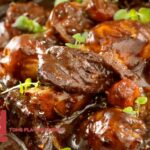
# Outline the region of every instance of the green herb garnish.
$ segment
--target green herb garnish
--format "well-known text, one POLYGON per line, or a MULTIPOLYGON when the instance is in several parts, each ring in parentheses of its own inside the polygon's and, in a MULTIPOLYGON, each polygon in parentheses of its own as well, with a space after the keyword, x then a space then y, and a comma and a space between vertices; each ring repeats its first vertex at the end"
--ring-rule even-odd
POLYGON ((55 6, 61 3, 68 2, 70 1, 68 0, 55 0, 54 6, 55 6))
POLYGON ((84 1, 82 0, 75 0, 76 2, 81 3, 84 1))
POLYGON ((139 105, 143 105, 147 103, 148 99, 148 98, 144 96, 142 97, 138 97, 135 102, 135 103, 139 105))
POLYGON ((47 29, 46 28, 42 26, 37 22, 34 20, 27 18, 29 17, 24 16, 20 16, 20 18, 19 16, 13 25, 13 27, 18 28, 18 29, 34 33, 43 32, 47 29))
POLYGON ((65 45, 71 48, 80 48, 86 41, 87 35, 88 37, 88 32, 86 32, 82 33, 83 34, 79 33, 75 34, 72 36, 75 41, 75 43, 74 44, 70 43, 66 43, 65 45))
POLYGON ((135 109, 134 111, 132 107, 127 107, 123 109, 123 113, 124 112, 128 114, 135 115, 136 113, 135 109))
POLYGON ((70 147, 66 147, 66 148, 59 149, 62 150, 71 150, 71 148, 70 147))
POLYGON ((141 21, 143 23, 149 23, 150 21, 150 8, 140 8, 138 13, 141 21))
MULTIPOLYGON (((54 5, 55 6, 61 3, 69 2, 71 0, 55 0, 54 5)), ((82 0, 75 0, 75 2, 82 3, 84 1, 82 0)))
POLYGON ((136 107, 137 105, 136 109, 134 109, 131 107, 127 107, 123 109, 123 112, 133 115, 137 115, 138 116, 140 112, 140 106, 146 104, 148 100, 147 97, 143 96, 144 97, 138 97, 135 101, 136 107))
POLYGON ((81 46, 70 43, 66 43, 65 45, 71 48, 78 48, 76 49, 81 48, 79 47, 81 46))
POLYGON ((38 88, 40 84, 39 80, 38 82, 32 82, 31 78, 27 78, 24 83, 19 82, 21 83, 20 84, 6 90, 0 93, 1 94, 5 94, 13 90, 18 89, 19 89, 20 94, 24 94, 26 91, 28 89, 33 86, 36 88, 38 88))
POLYGON ((129 10, 129 11, 126 9, 121 9, 116 12, 114 16, 114 20, 124 20, 122 19, 129 20, 133 20, 140 21, 142 23, 149 23, 150 21, 150 8, 145 8, 143 7, 141 8, 137 11, 134 9, 129 10))

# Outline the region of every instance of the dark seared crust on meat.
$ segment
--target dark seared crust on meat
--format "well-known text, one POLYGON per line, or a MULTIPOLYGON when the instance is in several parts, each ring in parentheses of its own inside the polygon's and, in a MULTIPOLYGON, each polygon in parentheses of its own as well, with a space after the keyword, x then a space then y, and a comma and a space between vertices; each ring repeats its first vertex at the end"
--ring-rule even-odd
POLYGON ((111 69, 105 64, 100 56, 91 52, 84 52, 77 49, 72 49, 67 47, 59 46, 54 46, 49 48, 48 53, 49 54, 44 54, 38 55, 39 61, 39 70, 38 72, 40 79, 42 82, 52 84, 65 90, 71 92, 92 93, 98 93, 103 91, 107 89, 114 81, 114 75, 115 75, 112 69, 111 69))

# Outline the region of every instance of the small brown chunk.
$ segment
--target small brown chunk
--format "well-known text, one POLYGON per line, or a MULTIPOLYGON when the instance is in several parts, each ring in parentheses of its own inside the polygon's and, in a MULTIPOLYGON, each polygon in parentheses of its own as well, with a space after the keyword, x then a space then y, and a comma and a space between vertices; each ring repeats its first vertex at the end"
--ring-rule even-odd
POLYGON ((140 96, 140 91, 138 86, 131 80, 127 79, 124 79, 120 81, 113 85, 109 91, 108 97, 108 101, 111 105, 116 106, 122 107, 122 108, 130 106, 133 106, 134 104, 135 99, 140 96))

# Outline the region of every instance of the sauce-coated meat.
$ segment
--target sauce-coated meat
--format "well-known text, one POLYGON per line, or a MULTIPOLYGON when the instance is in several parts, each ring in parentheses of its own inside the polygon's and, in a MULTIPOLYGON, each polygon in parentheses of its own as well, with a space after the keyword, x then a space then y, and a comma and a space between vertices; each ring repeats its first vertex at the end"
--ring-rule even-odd
POLYGON ((123 79, 125 80, 122 80, 114 84, 109 91, 108 95, 108 99, 109 103, 113 105, 114 106, 119 106, 123 108, 126 107, 135 105, 134 104, 134 102, 136 98, 140 96, 140 92, 139 88, 133 81, 128 79, 123 79))
POLYGON ((70 92, 98 93, 103 91, 107 89, 113 83, 115 78, 115 74, 114 71, 105 64, 100 56, 91 52, 84 52, 80 50, 61 46, 52 46, 47 50, 47 54, 40 55, 38 56, 39 60, 39 76, 41 81, 43 82, 52 84, 70 92))
MULTIPOLYGON (((8 142, 2 143, 0 134, 0 150, 23 150, 63 150, 67 149, 76 150, 150 150, 150 19, 150 0, 0 0, 0 110, 6 111, 7 115, 7 130, 8 142), (122 10, 116 16, 115 13, 121 9, 125 9, 128 11, 122 10), (116 20, 118 17, 125 17, 125 19, 116 20), (12 131, 16 136, 12 136, 12 131)), ((4 117, 0 114, 0 118, 4 117)))
MULTIPOLYGON (((52 45, 59 44, 58 41, 55 36, 51 35, 49 37, 49 33, 42 33, 38 34, 25 34, 15 37, 8 43, 3 52, 0 62, 1 68, 4 68, 0 70, 0 78, 6 78, 9 76, 12 78, 23 81, 27 78, 29 77, 33 79, 34 80, 36 80, 37 76, 38 65, 38 61, 37 54, 39 53, 43 53, 52 45)), ((8 83, 10 82, 8 81, 7 81, 8 83)))
POLYGON ((87 40, 87 46, 89 46, 89 49, 94 51, 98 53, 107 51, 112 50, 116 50, 117 53, 124 63, 130 67, 132 67, 137 64, 138 64, 139 58, 138 60, 138 56, 142 56, 145 58, 149 58, 149 54, 147 53, 146 55, 146 51, 148 51, 149 47, 149 41, 150 31, 149 26, 148 24, 144 25, 138 22, 130 21, 131 20, 123 21, 113 21, 105 22, 94 27, 89 34, 89 36, 87 40))
POLYGON ((127 78, 136 80, 138 81, 141 87, 141 81, 139 80, 144 80, 141 73, 139 73, 139 72, 144 69, 140 68, 142 63, 144 65, 145 60, 149 58, 150 57, 149 53, 150 41, 149 37, 150 35, 150 31, 149 24, 142 24, 138 22, 127 20, 123 20, 121 21, 113 21, 105 22, 96 26, 90 31, 88 39, 86 44, 89 49, 97 53, 100 53, 104 59, 106 63, 113 67, 116 71, 120 74, 121 78, 127 78))
POLYGON ((19 91, 13 91, 8 94, 7 95, 5 99, 7 107, 7 108, 11 108, 15 107, 25 116, 32 116, 30 117, 34 119, 32 120, 39 118, 42 120, 53 120, 57 119, 57 115, 62 116, 69 116, 76 111, 81 109, 84 108, 91 98, 90 97, 92 96, 86 96, 82 94, 70 94, 64 91, 58 90, 52 87, 42 87, 38 88, 33 88, 26 90, 24 96, 20 96, 19 91))
POLYGON ((23 32, 22 31, 13 27, 13 25, 18 17, 22 15, 24 15, 30 18, 31 19, 36 19, 36 21, 42 25, 45 25, 46 21, 48 18, 49 13, 41 7, 35 3, 31 2, 27 3, 11 3, 7 11, 5 22, 5 26, 9 33, 11 37, 18 35, 19 35, 23 32))
POLYGON ((109 0, 84 0, 86 4, 86 10, 88 14, 91 18, 92 19, 98 22, 110 20, 112 20, 113 17, 116 11, 119 9, 117 3, 115 1, 109 0))
POLYGON ((55 7, 52 11, 48 21, 47 22, 47 27, 49 28, 54 27, 56 30, 61 36, 65 42, 73 42, 73 40, 72 35, 78 33, 84 32, 85 30, 90 29, 93 25, 92 21, 91 21, 88 19, 86 13, 85 15, 85 10, 83 9, 79 3, 73 2, 65 2, 67 3, 62 3, 55 7))
POLYGON ((79 145, 82 150, 128 150, 137 150, 143 143, 143 137, 146 132, 146 128, 142 120, 138 119, 135 117, 122 112, 121 110, 117 109, 107 109, 95 113, 88 118, 88 119, 81 123, 80 127, 77 131, 77 136, 76 134, 72 140, 72 147, 75 146, 74 150, 75 148, 76 150, 79 145))

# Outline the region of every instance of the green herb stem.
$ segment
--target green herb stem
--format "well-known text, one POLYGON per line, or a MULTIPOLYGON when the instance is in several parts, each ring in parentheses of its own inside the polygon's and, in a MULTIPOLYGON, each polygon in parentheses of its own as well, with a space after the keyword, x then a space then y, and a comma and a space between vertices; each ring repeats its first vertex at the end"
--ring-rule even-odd
MULTIPOLYGON (((7 93, 11 91, 16 89, 20 89, 20 85, 17 85, 4 91, 0 93, 1 95, 2 93, 2 95, 7 93)), ((37 82, 32 82, 30 85, 36 87, 37 86, 37 82)), ((21 84, 23 87, 28 85, 30 84, 26 83, 21 83, 21 84)))

